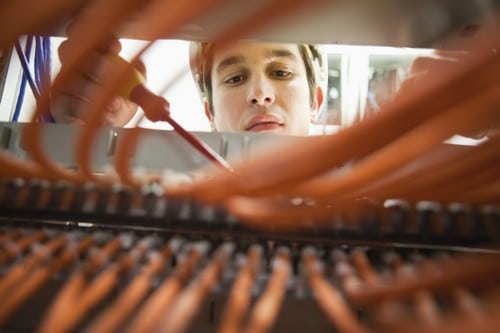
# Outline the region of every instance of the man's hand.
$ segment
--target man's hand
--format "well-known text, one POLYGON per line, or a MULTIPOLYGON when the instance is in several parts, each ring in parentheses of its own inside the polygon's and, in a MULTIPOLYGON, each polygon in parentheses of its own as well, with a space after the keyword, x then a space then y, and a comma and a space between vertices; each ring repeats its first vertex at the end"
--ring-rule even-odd
MULTIPOLYGON (((106 58, 112 55, 117 55, 121 49, 121 44, 117 39, 113 38, 105 45, 104 45, 89 56, 86 62, 81 65, 66 85, 59 91, 54 94, 51 99, 51 114, 55 121, 61 123, 72 123, 81 124, 85 122, 86 116, 85 111, 88 107, 89 99, 93 90, 102 88, 101 83, 103 79, 110 71, 110 67, 114 64, 106 58)), ((104 111, 104 124, 112 126, 121 127, 125 125, 132 119, 138 108, 136 104, 119 96, 115 96, 106 107, 104 111)), ((72 40, 70 35, 70 38, 61 44, 58 50, 60 60, 63 68, 68 54, 72 48, 77 47, 78 40, 72 40)), ((145 66, 141 64, 141 68, 136 68, 141 72, 145 74, 145 66)))

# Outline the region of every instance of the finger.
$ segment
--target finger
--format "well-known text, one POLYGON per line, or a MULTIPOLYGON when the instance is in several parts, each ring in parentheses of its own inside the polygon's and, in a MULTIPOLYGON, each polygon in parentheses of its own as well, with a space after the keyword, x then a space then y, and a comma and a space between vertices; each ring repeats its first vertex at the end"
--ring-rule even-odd
POLYGON ((59 91, 52 91, 51 102, 51 112, 54 118, 58 122, 74 122, 75 119, 84 120, 86 112, 92 99, 98 89, 102 89, 99 85, 78 73, 74 73, 76 74, 69 78, 65 85, 61 86, 59 91))
POLYGON ((133 117, 138 110, 138 106, 134 103, 121 97, 117 96, 110 101, 105 110, 104 119, 104 124, 114 126, 121 127, 126 125, 133 117))
POLYGON ((57 123, 61 123, 84 124, 84 111, 89 101, 85 98, 81 96, 75 95, 59 94, 57 97, 51 100, 51 107, 50 111, 52 116, 57 123))
POLYGON ((60 93, 65 93, 75 95, 90 96, 90 94, 101 88, 100 80, 100 76, 90 73, 89 75, 88 71, 78 71, 73 73, 67 80, 64 85, 58 86, 58 90, 52 93, 56 95, 60 93))
MULTIPOLYGON (((81 64, 70 74, 73 79, 79 78, 80 81, 79 84, 82 85, 87 82, 100 85, 104 78, 109 74, 112 69, 113 64, 106 57, 101 54, 97 53, 93 53, 87 57, 86 61, 81 64)), ((63 61, 62 66, 62 70, 66 66, 63 61)), ((76 83, 71 81, 72 82, 68 83, 72 85, 76 83)))
MULTIPOLYGON (((110 36, 98 46, 92 54, 111 55, 117 55, 121 52, 122 46, 120 41, 114 36, 110 36)), ((73 38, 69 38, 60 44, 58 49, 58 53, 60 61, 64 64, 65 61, 79 49, 79 43, 78 39, 73 38)))

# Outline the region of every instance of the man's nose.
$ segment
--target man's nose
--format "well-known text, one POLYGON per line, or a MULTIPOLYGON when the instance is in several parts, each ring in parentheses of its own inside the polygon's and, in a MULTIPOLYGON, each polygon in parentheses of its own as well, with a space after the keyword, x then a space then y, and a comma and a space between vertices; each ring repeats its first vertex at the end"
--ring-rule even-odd
POLYGON ((269 82, 269 79, 265 77, 260 76, 254 78, 250 86, 247 101, 250 105, 264 106, 272 104, 275 100, 275 96, 274 89, 271 82, 269 82))

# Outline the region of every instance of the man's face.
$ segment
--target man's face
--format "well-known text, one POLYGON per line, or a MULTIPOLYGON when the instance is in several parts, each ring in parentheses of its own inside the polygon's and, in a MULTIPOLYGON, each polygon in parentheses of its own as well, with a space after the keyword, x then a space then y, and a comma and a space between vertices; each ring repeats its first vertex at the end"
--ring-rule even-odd
POLYGON ((312 104, 311 100, 305 66, 298 47, 294 44, 276 44, 245 42, 241 42, 228 49, 220 51, 215 50, 211 75, 212 79, 212 96, 214 116, 212 123, 216 130, 235 132, 243 131, 266 132, 294 135, 307 135, 312 117, 318 110, 316 98, 312 104))

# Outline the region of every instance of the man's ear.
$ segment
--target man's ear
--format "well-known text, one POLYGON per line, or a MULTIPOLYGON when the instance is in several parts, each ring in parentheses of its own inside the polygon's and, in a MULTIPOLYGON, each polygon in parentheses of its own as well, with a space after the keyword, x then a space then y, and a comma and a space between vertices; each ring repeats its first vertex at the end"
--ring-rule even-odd
POLYGON ((322 87, 318 86, 316 88, 314 101, 311 108, 310 121, 311 123, 315 123, 319 115, 319 113, 323 105, 324 99, 324 93, 322 87))
POLYGON ((210 123, 211 129, 213 132, 217 132, 217 130, 213 114, 211 113, 209 105, 207 101, 205 101, 203 102, 205 114, 210 123))

